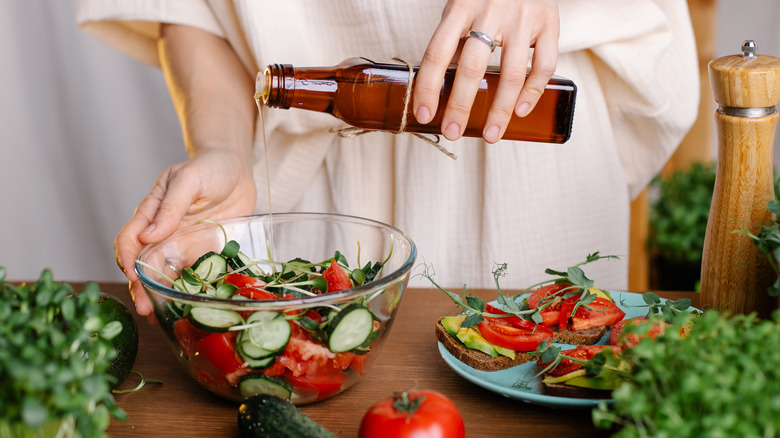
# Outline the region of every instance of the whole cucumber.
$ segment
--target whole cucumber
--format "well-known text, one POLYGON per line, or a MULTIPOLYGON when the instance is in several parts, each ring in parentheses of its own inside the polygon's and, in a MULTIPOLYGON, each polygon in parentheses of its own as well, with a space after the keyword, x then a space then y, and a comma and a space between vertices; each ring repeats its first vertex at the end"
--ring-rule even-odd
POLYGON ((265 394, 260 394, 247 398, 239 408, 238 419, 238 425, 242 435, 247 438, 296 438, 300 437, 315 438, 336 438, 333 434, 301 412, 295 405, 288 401, 276 396, 265 394))

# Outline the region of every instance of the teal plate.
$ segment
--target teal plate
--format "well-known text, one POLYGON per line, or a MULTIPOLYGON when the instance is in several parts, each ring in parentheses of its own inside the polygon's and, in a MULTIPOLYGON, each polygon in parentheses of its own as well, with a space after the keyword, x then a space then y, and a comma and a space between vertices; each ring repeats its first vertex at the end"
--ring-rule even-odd
MULTIPOLYGON (((528 403, 557 408, 593 408, 600 402, 612 403, 612 399, 588 399, 551 396, 544 394, 541 378, 537 377, 529 382, 530 388, 524 389, 514 386, 518 382, 527 380, 536 374, 539 370, 535 361, 519 365, 508 369, 496 371, 481 371, 464 364, 452 356, 441 343, 438 343, 439 352, 447 365, 463 378, 479 386, 509 398, 523 401, 528 403)), ((625 318, 646 315, 647 307, 631 307, 645 305, 641 294, 628 292, 609 292, 617 304, 626 314, 625 318)), ((609 344, 609 332, 600 339, 599 344, 609 344)), ((575 348, 573 345, 555 343, 565 349, 575 348)))

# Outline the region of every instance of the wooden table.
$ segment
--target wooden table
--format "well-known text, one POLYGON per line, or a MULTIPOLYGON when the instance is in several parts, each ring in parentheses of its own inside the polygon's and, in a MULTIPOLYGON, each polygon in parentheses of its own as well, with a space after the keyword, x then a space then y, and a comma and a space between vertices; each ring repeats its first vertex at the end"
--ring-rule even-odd
MULTIPOLYGON (((433 389, 445 394, 458 406, 464 419, 468 437, 491 437, 506 436, 543 437, 574 436, 578 438, 608 436, 608 431, 593 428, 589 410, 564 410, 538 406, 507 398, 482 388, 463 379, 447 366, 439 354, 433 328, 438 317, 457 312, 455 305, 441 292, 430 289, 411 289, 406 292, 380 356, 362 380, 346 391, 322 402, 301 407, 303 412, 339 437, 356 437, 361 417, 371 405, 397 391, 416 389, 433 389)), ((189 377, 176 359, 161 329, 137 317, 140 335, 139 353, 134 368, 148 378, 163 380, 164 384, 148 384, 139 392, 115 395, 116 403, 128 413, 127 421, 112 420, 108 433, 111 437, 240 437, 237 425, 237 404, 214 396, 189 377)), ((130 304, 126 284, 101 284, 102 289, 130 304)), ((697 305, 699 295, 692 293, 660 293, 669 298, 689 297, 697 305)), ((136 386, 138 378, 132 374, 120 389, 136 386)), ((495 291, 474 292, 486 299, 495 299, 495 291)))

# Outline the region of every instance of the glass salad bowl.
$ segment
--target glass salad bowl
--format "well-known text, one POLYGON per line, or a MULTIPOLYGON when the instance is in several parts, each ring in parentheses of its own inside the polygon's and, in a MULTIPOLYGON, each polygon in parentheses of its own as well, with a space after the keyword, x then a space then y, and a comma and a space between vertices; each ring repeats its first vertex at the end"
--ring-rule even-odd
POLYGON ((335 395, 356 383, 376 359, 401 300, 416 256, 416 246, 406 233, 385 224, 359 217, 311 213, 292 213, 253 216, 201 223, 181 229, 164 241, 144 248, 135 263, 138 276, 153 304, 154 314, 171 343, 175 354, 195 380, 214 394, 239 402, 257 393, 270 393, 290 400, 296 404, 312 403, 335 395))

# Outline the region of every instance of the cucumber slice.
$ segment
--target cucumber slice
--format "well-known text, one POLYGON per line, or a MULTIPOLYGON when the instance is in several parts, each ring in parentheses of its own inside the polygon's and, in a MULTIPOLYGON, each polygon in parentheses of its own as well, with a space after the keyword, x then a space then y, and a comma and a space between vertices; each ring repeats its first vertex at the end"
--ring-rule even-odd
POLYGON ((225 257, 212 251, 210 251, 199 258, 192 266, 192 270, 198 277, 206 282, 211 282, 224 275, 227 273, 227 261, 225 257))
POLYGON ((334 316, 330 324, 329 343, 329 348, 332 352, 337 353, 349 351, 361 346, 369 337, 373 331, 373 315, 363 304, 353 303, 344 308, 341 312, 334 316))
POLYGON ((261 348, 252 343, 245 334, 247 332, 241 332, 237 338, 237 348, 242 359, 249 360, 255 359, 253 360, 265 359, 272 356, 275 356, 276 352, 261 348))
POLYGON ((197 294, 202 291, 202 287, 200 284, 196 285, 190 283, 186 281, 185 282, 183 278, 179 278, 173 281, 173 288, 180 292, 184 292, 190 294, 197 294))
POLYGON ((247 319, 247 324, 256 324, 258 325, 246 329, 242 338, 245 342, 249 342, 254 346, 262 350, 266 350, 272 353, 279 351, 286 347, 291 335, 291 330, 290 323, 284 317, 282 313, 270 311, 258 311, 251 314, 247 319))
POLYGON ((195 306, 190 311, 190 320, 193 325, 200 329, 212 332, 226 332, 231 327, 242 323, 242 317, 236 312, 229 310, 195 306))
POLYGON ((214 295, 218 298, 226 299, 231 297, 238 288, 234 285, 225 283, 218 286, 215 290, 214 295))
POLYGON ((256 373, 245 375, 239 383, 239 389, 242 395, 245 399, 258 394, 267 394, 276 396, 285 399, 290 399, 292 392, 291 385, 285 379, 278 377, 271 377, 256 373))
POLYGON ((227 258, 227 262, 233 270, 242 270, 242 272, 255 277, 261 277, 265 275, 261 268, 254 263, 250 258, 240 251, 239 251, 236 257, 227 258))

